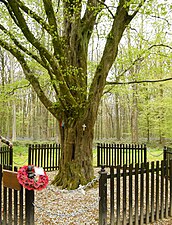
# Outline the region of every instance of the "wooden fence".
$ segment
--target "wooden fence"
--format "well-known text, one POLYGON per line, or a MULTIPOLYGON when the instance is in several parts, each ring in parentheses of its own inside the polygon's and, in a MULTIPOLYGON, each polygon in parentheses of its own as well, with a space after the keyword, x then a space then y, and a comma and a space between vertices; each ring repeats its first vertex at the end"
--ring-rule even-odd
POLYGON ((0 164, 5 165, 13 165, 13 148, 11 147, 6 146, 2 146, 1 148, 0 146, 0 164))
POLYGON ((166 161, 156 162, 146 163, 146 168, 144 163, 141 163, 141 167, 139 169, 139 164, 136 164, 134 169, 131 163, 128 171, 125 164, 122 171, 119 164, 116 169, 113 167, 107 168, 111 171, 109 175, 103 167, 100 172, 99 189, 99 195, 100 199, 99 204, 99 225, 104 225, 108 224, 112 225, 117 224, 117 225, 122 224, 124 225, 129 224, 141 225, 145 223, 147 224, 151 222, 151 223, 160 219, 167 218, 168 216, 172 216, 172 159, 169 163, 166 159, 166 161))
POLYGON ((164 152, 163 150, 164 156, 164 160, 171 160, 172 158, 172 148, 170 147, 168 147, 164 146, 164 152))
MULTIPOLYGON (((99 144, 101 143, 97 144, 97 167, 99 167, 103 165, 107 167, 121 165, 121 168, 125 163, 128 167, 129 165, 130 164, 140 163, 142 162, 146 163, 147 159, 147 152, 146 145, 115 144, 99 144)), ((42 167, 45 171, 51 171, 56 170, 59 168, 61 155, 60 144, 32 144, 34 145, 29 145, 28 152, 28 164, 29 164, 42 167)))
POLYGON ((34 225, 34 204, 33 206, 34 198, 34 191, 30 191, 25 189, 18 183, 17 176, 17 168, 15 167, 13 172, 12 170, 12 166, 7 166, 3 168, 3 165, 0 165, 0 218, 0 224, 5 225, 13 225, 11 224, 18 225, 34 225))
POLYGON ((29 145, 28 152, 28 165, 33 165, 41 167, 46 171, 51 171, 56 170, 59 168, 60 162, 60 155, 61 153, 60 148, 60 144, 36 144, 34 145, 29 145))
POLYGON ((139 163, 139 164, 143 162, 146 163, 147 159, 147 150, 146 145, 122 144, 111 144, 103 143, 105 144, 99 143, 97 145, 97 167, 104 165, 106 167, 115 166, 120 165, 122 167, 125 163, 128 167, 131 163, 134 166, 135 163, 139 163))

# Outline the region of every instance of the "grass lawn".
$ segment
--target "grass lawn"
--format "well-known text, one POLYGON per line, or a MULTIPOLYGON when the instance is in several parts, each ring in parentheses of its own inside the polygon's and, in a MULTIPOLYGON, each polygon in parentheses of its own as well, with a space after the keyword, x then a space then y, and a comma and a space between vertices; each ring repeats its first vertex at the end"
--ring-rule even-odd
POLYGON ((159 161, 163 160, 163 149, 153 149, 147 148, 147 161, 151 162, 152 161, 159 161))
POLYGON ((14 166, 21 167, 24 165, 27 165, 28 163, 28 147, 20 146, 14 146, 13 149, 13 160, 14 166))

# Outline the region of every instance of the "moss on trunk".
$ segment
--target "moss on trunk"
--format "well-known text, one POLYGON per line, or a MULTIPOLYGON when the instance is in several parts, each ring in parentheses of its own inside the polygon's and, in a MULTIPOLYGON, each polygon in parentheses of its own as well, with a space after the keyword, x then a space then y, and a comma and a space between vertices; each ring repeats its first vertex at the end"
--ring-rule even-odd
POLYGON ((60 166, 58 173, 55 177, 52 183, 53 184, 57 186, 62 186, 62 188, 73 189, 77 189, 80 184, 83 185, 87 184, 89 182, 93 179, 94 175, 93 165, 92 146, 92 139, 93 135, 92 134, 93 130, 92 128, 88 130, 84 131, 83 130, 81 123, 79 126, 76 126, 68 128, 67 125, 62 131, 63 135, 62 136, 62 148, 60 166))
POLYGON ((78 188, 80 184, 84 185, 86 184, 93 179, 94 173, 93 173, 93 169, 92 167, 88 168, 87 166, 87 171, 89 171, 89 174, 83 172, 83 168, 81 168, 76 162, 72 162, 67 164, 60 169, 58 173, 55 177, 52 183, 53 184, 56 186, 61 186, 63 190, 65 188, 70 189, 74 189, 78 188), (91 170, 92 172, 90 172, 91 170))

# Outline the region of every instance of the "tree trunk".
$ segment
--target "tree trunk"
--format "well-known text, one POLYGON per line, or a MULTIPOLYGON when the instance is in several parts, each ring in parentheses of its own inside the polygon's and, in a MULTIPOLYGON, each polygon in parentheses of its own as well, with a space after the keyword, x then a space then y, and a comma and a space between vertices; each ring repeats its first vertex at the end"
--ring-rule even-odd
POLYGON ((16 105, 14 100, 13 102, 13 108, 12 123, 12 140, 13 142, 16 141, 16 105))
POLYGON ((121 136, 120 123, 119 107, 119 97, 117 93, 115 95, 115 107, 116 121, 116 137, 119 142, 121 140, 121 136))
POLYGON ((60 124, 61 138, 61 146, 62 150, 61 157, 59 173, 55 176, 54 181, 51 183, 58 186, 62 186, 62 188, 74 189, 78 187, 80 183, 81 184, 83 185, 92 180, 94 175, 93 164, 92 148, 93 136, 93 126, 88 128, 84 128, 82 122, 78 121, 75 125, 71 126, 62 123, 60 124))
POLYGON ((133 85, 133 92, 134 90, 133 97, 133 102, 131 112, 131 129, 132 143, 138 143, 138 113, 137 98, 136 94, 137 90, 137 86, 135 85, 133 85))
POLYGON ((38 130, 37 117, 37 113, 36 98, 37 98, 34 91, 32 89, 32 94, 31 92, 32 98, 32 112, 33 110, 32 117, 32 136, 33 140, 38 140, 38 130))
POLYGON ((164 144, 165 140, 164 127, 164 108, 162 102, 163 102, 164 92, 162 85, 161 83, 160 85, 160 90, 159 90, 160 92, 159 97, 160 95, 161 104, 159 106, 159 117, 158 115, 159 119, 159 142, 160 144, 164 144))

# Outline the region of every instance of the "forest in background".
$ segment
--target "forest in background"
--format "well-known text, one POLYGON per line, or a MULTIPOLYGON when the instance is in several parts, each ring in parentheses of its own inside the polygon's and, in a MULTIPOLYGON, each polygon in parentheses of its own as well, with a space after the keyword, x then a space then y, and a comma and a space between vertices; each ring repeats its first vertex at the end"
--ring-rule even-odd
MULTIPOLYGON (((164 9, 164 15, 163 19, 159 17, 159 12, 157 11, 157 15, 153 17, 148 12, 144 14, 138 14, 137 19, 129 25, 125 33, 120 44, 117 60, 110 71, 106 87, 99 109, 98 116, 95 127, 95 141, 109 140, 123 142, 131 142, 136 143, 156 141, 164 145, 168 141, 172 141, 172 93, 171 89, 172 85, 171 77, 172 71, 171 65, 172 57, 171 30, 172 24, 169 10, 164 9)), ((40 102, 32 88, 25 79, 21 68, 15 59, 8 53, 4 49, 0 48, 0 130, 2 135, 13 140, 56 140, 58 143, 58 123, 54 117, 50 114, 40 102)), ((91 40, 88 58, 89 62, 89 73, 90 79, 102 54, 100 42, 103 45, 105 38, 106 28, 103 24, 91 40)), ((47 78, 47 74, 41 68, 37 73, 45 74, 41 78, 41 82, 49 97, 54 98, 54 94, 49 85, 47 78)))

